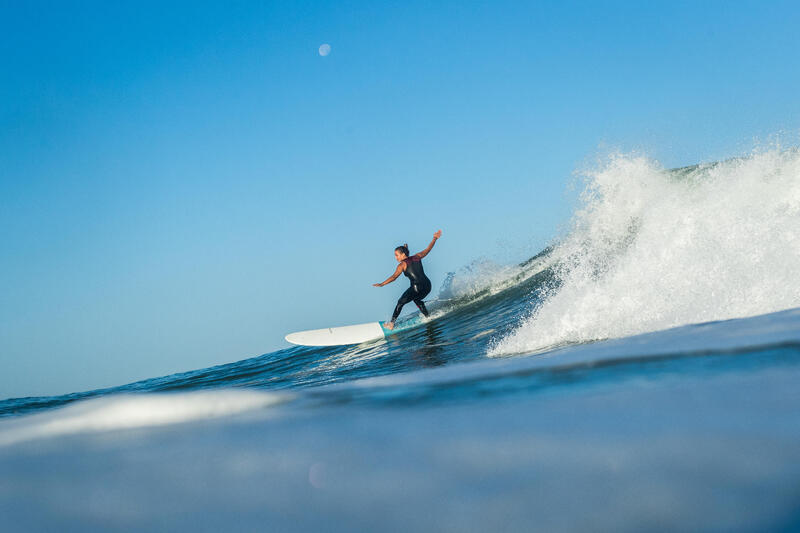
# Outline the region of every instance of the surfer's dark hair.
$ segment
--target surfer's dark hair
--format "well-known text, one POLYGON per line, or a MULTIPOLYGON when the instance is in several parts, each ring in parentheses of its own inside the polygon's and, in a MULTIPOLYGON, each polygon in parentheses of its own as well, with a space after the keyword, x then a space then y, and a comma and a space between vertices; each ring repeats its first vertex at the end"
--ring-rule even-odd
POLYGON ((407 243, 402 245, 397 247, 396 246, 395 250, 405 254, 408 258, 410 255, 407 243))

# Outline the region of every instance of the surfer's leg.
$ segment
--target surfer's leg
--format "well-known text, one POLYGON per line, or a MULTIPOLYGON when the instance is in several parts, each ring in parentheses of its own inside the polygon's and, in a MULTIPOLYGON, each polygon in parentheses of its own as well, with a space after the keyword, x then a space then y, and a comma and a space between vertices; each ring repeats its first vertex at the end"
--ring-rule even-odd
POLYGON ((415 299, 414 302, 417 306, 422 314, 426 317, 428 317, 429 313, 422 299, 415 299))
POLYGON ((414 302, 417 306, 422 314, 426 317, 428 317, 429 313, 424 303, 423 298, 429 294, 431 290, 431 286, 430 281, 420 286, 414 286, 415 291, 414 298, 414 302))
POLYGON ((394 323, 402 310, 403 306, 413 300, 415 296, 413 289, 409 288, 403 293, 398 301, 392 316, 391 323, 394 323))

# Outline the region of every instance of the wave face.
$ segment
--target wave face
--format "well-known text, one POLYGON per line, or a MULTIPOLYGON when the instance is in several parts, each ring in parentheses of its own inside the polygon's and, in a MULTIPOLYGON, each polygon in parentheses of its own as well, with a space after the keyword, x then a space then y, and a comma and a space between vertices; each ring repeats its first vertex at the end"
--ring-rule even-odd
POLYGON ((421 327, 400 332, 380 342, 354 346, 317 348, 293 347, 228 364, 145 380, 117 387, 52 397, 0 400, 0 418, 33 413, 100 396, 122 393, 180 392, 231 387, 273 390, 303 389, 484 359, 488 356, 541 353, 566 345, 633 335, 687 324, 755 315, 800 306, 800 187, 800 151, 777 149, 719 163, 667 170, 648 158, 631 155, 612 155, 597 171, 585 173, 585 190, 566 236, 519 265, 501 265, 484 258, 449 274, 429 307, 435 320, 421 327))
POLYGON ((534 309, 515 331, 492 346, 490 355, 536 351, 563 344, 626 336, 691 323, 760 314, 800 305, 800 155, 797 150, 773 150, 719 163, 667 171, 646 157, 615 155, 601 170, 585 174, 586 184, 568 236, 554 248, 553 254, 558 260, 552 285, 539 287, 534 309))

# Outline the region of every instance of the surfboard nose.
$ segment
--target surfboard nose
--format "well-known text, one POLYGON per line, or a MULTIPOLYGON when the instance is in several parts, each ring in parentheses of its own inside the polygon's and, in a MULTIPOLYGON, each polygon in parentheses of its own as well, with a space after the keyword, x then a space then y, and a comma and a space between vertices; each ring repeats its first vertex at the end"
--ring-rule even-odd
POLYGON ((357 344, 383 338, 384 334, 382 327, 378 322, 370 322, 372 323, 304 331, 291 333, 285 336, 286 341, 294 344, 308 346, 335 346, 357 344))

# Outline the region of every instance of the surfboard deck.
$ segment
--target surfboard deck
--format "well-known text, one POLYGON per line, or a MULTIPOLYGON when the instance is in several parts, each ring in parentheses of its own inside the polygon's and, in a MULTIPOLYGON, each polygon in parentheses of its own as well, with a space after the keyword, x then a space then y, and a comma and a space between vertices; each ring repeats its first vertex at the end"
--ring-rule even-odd
POLYGON ((289 343, 306 346, 336 346, 358 344, 381 339, 389 335, 415 327, 424 321, 419 317, 415 317, 397 323, 392 331, 384 327, 382 322, 373 322, 362 324, 303 331, 288 334, 284 337, 289 343))

